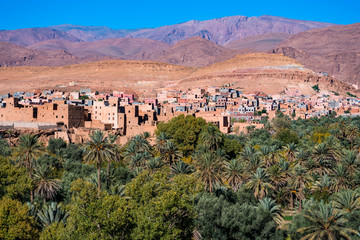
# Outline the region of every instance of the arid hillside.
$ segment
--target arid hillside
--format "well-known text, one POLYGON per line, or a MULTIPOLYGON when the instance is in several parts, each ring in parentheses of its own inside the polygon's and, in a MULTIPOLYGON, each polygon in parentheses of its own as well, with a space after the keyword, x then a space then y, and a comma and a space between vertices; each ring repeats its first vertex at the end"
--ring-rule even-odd
POLYGON ((181 41, 175 44, 165 51, 157 54, 154 54, 152 60, 164 62, 179 65, 196 67, 200 67, 219 62, 229 59, 233 57, 241 51, 236 51, 225 48, 208 40, 204 39, 200 37, 193 37, 188 39, 181 41))
POLYGON ((18 67, 0 68, 0 86, 1 92, 30 91, 37 89, 47 89, 52 88, 68 90, 89 87, 95 89, 108 91, 117 89, 130 88, 136 90, 148 92, 158 87, 161 87, 164 83, 186 77, 196 69, 158 62, 114 60, 112 61, 105 61, 65 66, 57 67, 18 67), (69 84, 74 82, 76 86, 70 88, 69 84))
POLYGON ((83 63, 104 60, 109 60, 113 58, 106 56, 96 56, 85 58, 80 58, 66 51, 62 50, 46 50, 48 51, 30 49, 20 46, 5 42, 0 42, 0 67, 27 66, 61 66, 66 65, 83 63))
POLYGON ((90 58, 112 57, 127 60, 138 60, 143 61, 145 60, 156 61, 185 66, 199 67, 226 60, 233 57, 237 54, 243 52, 238 50, 231 50, 214 43, 208 40, 198 37, 193 37, 179 42, 173 45, 169 45, 155 40, 139 38, 129 38, 111 39, 89 42, 74 42, 63 40, 59 40, 55 39, 41 42, 31 45, 27 48, 46 52, 51 51, 65 51, 73 55, 82 60, 90 58))
POLYGON ((1 92, 30 91, 37 89, 47 89, 51 88, 67 90, 76 90, 80 88, 89 87, 93 89, 110 91, 114 90, 131 89, 144 96, 155 96, 155 89, 167 88, 182 89, 200 86, 220 86, 231 83, 233 87, 246 91, 263 91, 270 94, 279 93, 287 87, 298 87, 305 93, 313 93, 312 86, 319 83, 321 89, 327 89, 341 92, 356 91, 347 85, 335 79, 328 77, 320 77, 310 70, 305 68, 295 60, 281 55, 260 53, 239 55, 229 60, 200 68, 182 66, 150 61, 127 61, 121 60, 105 61, 57 67, 20 67, 0 68, 0 86, 1 92))
MULTIPOLYGON (((52 40, 40 42, 36 44, 29 46, 29 48, 40 50, 63 50, 71 53, 79 58, 100 57, 108 56, 120 58, 130 60, 134 60, 135 56, 140 56, 146 52, 154 52, 158 54, 170 48, 169 45, 161 42, 149 39, 129 38, 121 38, 117 39, 109 39, 97 41, 89 42, 75 42, 60 40, 52 40)), ((138 60, 148 60, 146 59, 135 59, 138 60)))
POLYGON ((360 23, 342 26, 336 26, 320 29, 315 29, 300 33, 283 42, 278 48, 273 50, 272 52, 295 58, 296 59, 305 66, 317 72, 326 72, 341 80, 345 81, 349 83, 359 85, 360 83, 360 23))
POLYGON ((267 34, 263 34, 254 36, 246 37, 242 39, 232 41, 225 45, 225 47, 230 49, 239 50, 247 49, 252 51, 261 52, 267 51, 276 48, 285 40, 289 38, 294 35, 292 35, 287 33, 265 33, 267 34))
POLYGON ((238 55, 233 58, 226 61, 203 67, 194 72, 185 79, 178 81, 177 88, 185 88, 189 85, 194 86, 206 86, 215 85, 220 86, 225 84, 232 85, 233 88, 241 89, 247 92, 258 91, 263 91, 269 94, 275 94, 279 93, 288 87, 292 87, 300 89, 305 94, 314 93, 312 86, 319 84, 321 89, 333 90, 340 92, 344 92, 348 91, 352 92, 356 91, 354 88, 336 79, 329 77, 321 76, 306 68, 294 59, 285 56, 262 53, 253 53, 251 54, 238 55))

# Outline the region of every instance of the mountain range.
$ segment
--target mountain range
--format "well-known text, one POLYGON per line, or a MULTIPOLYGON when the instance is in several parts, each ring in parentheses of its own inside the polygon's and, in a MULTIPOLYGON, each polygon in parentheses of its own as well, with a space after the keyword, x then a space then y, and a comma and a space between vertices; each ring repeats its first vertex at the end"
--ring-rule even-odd
POLYGON ((360 24, 344 25, 289 19, 281 17, 267 16, 254 17, 238 16, 232 16, 203 21, 194 20, 173 25, 149 29, 116 30, 107 27, 89 26, 83 26, 67 24, 40 28, 34 28, 0 31, 0 67, 23 66, 58 66, 106 60, 123 60, 156 61, 172 64, 193 67, 202 67, 230 59, 237 55, 258 52, 266 52, 270 54, 281 54, 295 59, 306 67, 316 72, 325 72, 343 81, 356 85, 360 83, 360 24))

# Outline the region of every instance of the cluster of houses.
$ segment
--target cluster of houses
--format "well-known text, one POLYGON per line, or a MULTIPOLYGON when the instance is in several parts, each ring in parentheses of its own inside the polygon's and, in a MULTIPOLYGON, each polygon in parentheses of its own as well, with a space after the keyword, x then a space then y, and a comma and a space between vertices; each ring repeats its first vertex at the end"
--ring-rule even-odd
POLYGON ((126 142, 131 137, 146 131, 151 133, 155 131, 158 122, 166 122, 181 114, 204 118, 206 121, 214 123, 224 133, 237 133, 244 132, 250 126, 260 128, 264 122, 275 117, 277 113, 281 112, 294 118, 307 118, 323 116, 334 114, 349 116, 356 116, 360 114, 360 99, 354 96, 342 96, 334 92, 321 91, 312 95, 305 95, 296 89, 287 89, 280 94, 271 96, 260 92, 247 93, 228 87, 209 87, 205 88, 188 89, 187 91, 165 90, 159 91, 155 98, 140 98, 136 94, 117 91, 110 93, 104 93, 94 92, 90 89, 83 89, 79 91, 65 92, 50 90, 42 91, 38 90, 31 93, 20 92, 0 95, 0 128, 60 129, 55 136, 60 137, 68 141, 79 142, 84 141, 89 132, 94 129, 114 131, 119 135, 122 142, 126 142))

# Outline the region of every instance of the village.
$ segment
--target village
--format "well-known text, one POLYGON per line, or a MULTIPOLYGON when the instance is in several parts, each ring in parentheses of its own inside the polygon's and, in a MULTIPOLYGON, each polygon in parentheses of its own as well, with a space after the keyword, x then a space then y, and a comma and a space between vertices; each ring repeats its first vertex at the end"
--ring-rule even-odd
POLYGON ((0 129, 30 129, 45 130, 54 129, 54 138, 62 138, 67 142, 82 143, 88 139, 90 131, 97 129, 113 132, 120 136, 117 143, 124 144, 132 137, 145 132, 154 133, 159 122, 167 122, 173 118, 182 114, 200 117, 214 124, 224 133, 235 134, 246 133, 249 129, 262 128, 267 121, 275 117, 278 112, 289 116, 293 119, 335 115, 340 116, 360 116, 360 99, 353 95, 342 96, 335 92, 321 91, 315 87, 313 95, 304 95, 297 89, 286 89, 280 94, 271 96, 261 92, 245 93, 227 86, 219 87, 210 86, 206 88, 189 89, 186 91, 160 90, 155 98, 140 98, 136 94, 117 91, 110 93, 104 93, 94 92, 90 89, 81 89, 77 91, 67 92, 51 90, 28 92, 20 92, 0 95, 0 129))

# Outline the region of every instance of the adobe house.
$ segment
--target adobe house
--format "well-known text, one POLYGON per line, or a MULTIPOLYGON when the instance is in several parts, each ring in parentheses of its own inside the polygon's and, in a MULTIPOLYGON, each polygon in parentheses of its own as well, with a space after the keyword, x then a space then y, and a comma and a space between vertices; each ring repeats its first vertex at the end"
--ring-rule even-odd
POLYGON ((13 97, 6 100, 5 108, 0 108, 0 122, 17 123, 22 122, 26 128, 26 123, 34 122, 39 123, 38 126, 43 125, 50 125, 54 126, 59 125, 63 125, 68 128, 77 127, 83 127, 85 118, 84 107, 80 106, 69 105, 62 101, 56 101, 52 103, 46 103, 42 105, 23 105, 19 104, 18 99, 13 97))

